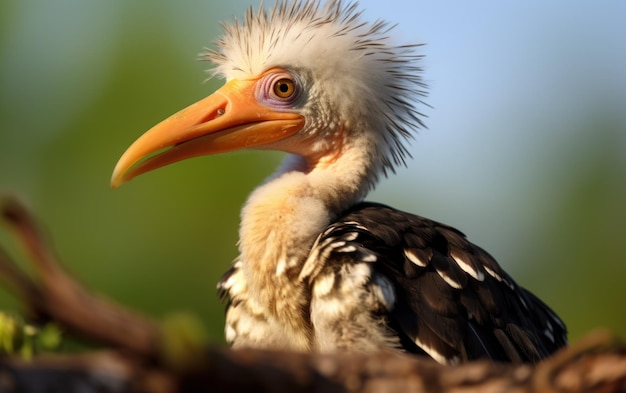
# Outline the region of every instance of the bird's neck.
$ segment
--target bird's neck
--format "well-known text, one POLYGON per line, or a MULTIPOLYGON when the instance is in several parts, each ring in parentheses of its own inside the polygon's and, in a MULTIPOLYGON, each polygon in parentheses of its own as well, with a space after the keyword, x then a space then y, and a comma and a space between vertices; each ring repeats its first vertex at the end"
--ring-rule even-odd
MULTIPOLYGON (((276 293, 268 290, 283 287, 295 287, 280 285, 287 280, 296 280, 302 265, 316 237, 343 211, 365 197, 375 178, 374 168, 366 164, 371 161, 362 148, 343 151, 341 155, 325 158, 312 162, 295 155, 288 156, 278 170, 261 186, 252 193, 242 211, 239 246, 240 256, 249 291, 254 292, 259 302, 274 305, 276 293)), ((297 294, 284 294, 284 296, 297 296, 297 294)))

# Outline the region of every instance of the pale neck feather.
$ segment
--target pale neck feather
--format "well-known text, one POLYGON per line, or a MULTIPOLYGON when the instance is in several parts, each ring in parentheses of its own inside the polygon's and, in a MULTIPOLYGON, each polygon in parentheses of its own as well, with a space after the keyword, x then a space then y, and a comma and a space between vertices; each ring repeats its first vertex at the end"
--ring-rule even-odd
MULTIPOLYGON (((302 266, 315 239, 341 212, 363 199, 371 187, 376 174, 370 151, 365 145, 346 149, 336 159, 326 162, 318 161, 317 165, 311 166, 304 158, 293 155, 287 157, 279 169, 262 185, 252 193, 242 211, 239 242, 240 256, 250 291, 258 292, 259 301, 263 302, 264 295, 273 296, 267 288, 276 288, 284 281, 298 276, 296 271, 293 275, 284 274, 290 269, 298 269, 302 266)), ((268 297, 265 301, 269 302, 276 301, 268 297)))

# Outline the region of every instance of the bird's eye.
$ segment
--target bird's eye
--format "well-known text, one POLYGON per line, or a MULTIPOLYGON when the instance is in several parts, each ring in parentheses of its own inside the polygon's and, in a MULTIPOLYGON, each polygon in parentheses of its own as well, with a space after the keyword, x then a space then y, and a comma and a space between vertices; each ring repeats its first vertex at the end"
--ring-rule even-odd
POLYGON ((298 76, 279 68, 275 68, 266 72, 260 79, 256 86, 255 96, 261 102, 273 108, 283 110, 294 109, 301 100, 303 90, 301 81, 298 76))
POLYGON ((293 80, 287 78, 283 78, 276 81, 273 86, 273 91, 277 98, 285 99, 290 98, 295 92, 295 84, 293 80))

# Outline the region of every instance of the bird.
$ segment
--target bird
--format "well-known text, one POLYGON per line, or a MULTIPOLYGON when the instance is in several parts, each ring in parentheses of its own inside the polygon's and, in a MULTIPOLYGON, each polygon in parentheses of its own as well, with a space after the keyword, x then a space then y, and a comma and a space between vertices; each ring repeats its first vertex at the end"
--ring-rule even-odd
POLYGON ((427 87, 423 79, 421 44, 398 44, 393 36, 395 26, 383 20, 366 21, 358 3, 341 0, 279 0, 271 7, 249 7, 243 19, 223 24, 223 34, 201 57, 214 65, 210 73, 226 82, 213 93, 155 125, 130 145, 116 164, 111 181, 113 189, 143 173, 189 158, 249 149, 282 151, 287 154, 277 170, 250 194, 241 212, 237 258, 218 283, 218 294, 226 304, 225 340, 234 348, 252 348, 320 353, 347 352, 372 353, 379 351, 403 352, 431 358, 438 363, 452 365, 485 358, 497 362, 535 363, 567 345, 567 326, 548 305, 513 280, 488 252, 470 242, 462 232, 448 225, 364 199, 380 180, 394 173, 410 156, 409 144, 424 125, 427 87))

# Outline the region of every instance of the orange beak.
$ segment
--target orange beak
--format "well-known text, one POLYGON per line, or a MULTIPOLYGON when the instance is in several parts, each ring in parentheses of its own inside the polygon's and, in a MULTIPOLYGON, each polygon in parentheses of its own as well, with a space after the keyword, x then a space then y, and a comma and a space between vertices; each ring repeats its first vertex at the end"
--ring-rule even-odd
POLYGON ((254 147, 271 147, 272 143, 280 141, 298 132, 304 125, 305 119, 297 113, 277 111, 258 103, 255 94, 255 80, 231 80, 213 94, 195 103, 166 119, 149 130, 134 142, 120 158, 114 170, 110 185, 115 188, 139 175, 172 163, 193 157, 219 153, 254 147))

